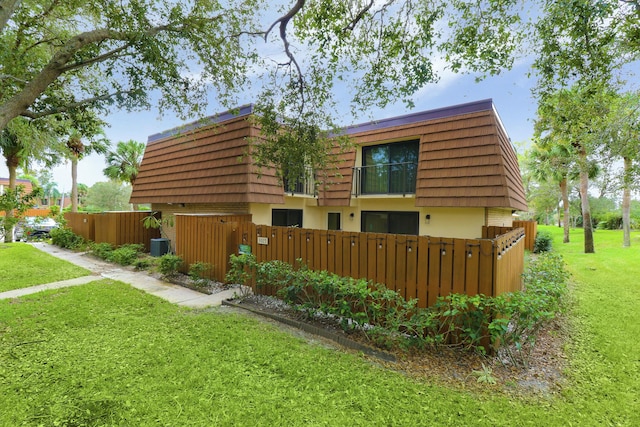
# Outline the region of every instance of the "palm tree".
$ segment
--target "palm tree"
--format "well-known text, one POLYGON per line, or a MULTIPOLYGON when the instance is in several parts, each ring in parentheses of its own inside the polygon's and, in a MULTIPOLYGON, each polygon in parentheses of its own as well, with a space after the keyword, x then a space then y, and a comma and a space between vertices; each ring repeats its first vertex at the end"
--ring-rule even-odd
POLYGON ((122 182, 127 182, 133 185, 137 176, 144 152, 145 148, 145 144, 132 140, 125 141, 127 142, 119 141, 115 151, 108 151, 106 159, 107 166, 103 171, 104 175, 111 179, 122 182))
MULTIPOLYGON (((81 139, 81 135, 79 131, 75 129, 71 131, 67 144, 68 154, 71 161, 72 182, 71 197, 71 212, 77 212, 78 208, 78 193, 77 170, 79 160, 93 152, 101 154, 105 153, 107 151, 108 141, 102 138, 90 140, 88 144, 83 143, 81 139)), ((91 138, 95 137, 95 135, 89 135, 91 138)))

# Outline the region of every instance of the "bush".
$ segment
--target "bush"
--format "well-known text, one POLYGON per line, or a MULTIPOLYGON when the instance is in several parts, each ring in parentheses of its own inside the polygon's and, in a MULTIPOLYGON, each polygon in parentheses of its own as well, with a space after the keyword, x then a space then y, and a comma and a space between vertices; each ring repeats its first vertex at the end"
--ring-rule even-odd
POLYGON ((109 243, 104 242, 102 243, 96 243, 92 244, 91 248, 91 252, 96 256, 101 259, 109 261, 111 259, 111 255, 114 249, 114 247, 109 243))
POLYGON ((534 243, 534 248, 533 252, 536 253, 549 252, 552 248, 552 237, 550 233, 543 231, 537 233, 534 243))
POLYGON ((112 251, 109 256, 108 260, 124 266, 133 264, 138 257, 140 253, 144 251, 144 245, 140 244, 125 244, 112 251))
POLYGON ((622 229, 622 214, 617 212, 607 212, 599 217, 599 220, 597 226, 598 229, 613 230, 618 230, 622 229))
POLYGON ((78 235, 74 234, 72 230, 68 228, 64 227, 58 227, 60 228, 55 228, 50 231, 50 236, 54 245, 64 248, 73 249, 77 249, 86 244, 84 238, 78 235))
POLYGON ((532 260, 524 273, 525 290, 493 297, 482 295, 469 295, 453 294, 439 298, 434 306, 425 309, 416 307, 417 300, 405 301, 401 295, 379 284, 373 284, 363 279, 344 278, 325 271, 312 271, 299 261, 296 267, 280 261, 258 263, 252 255, 232 256, 227 281, 244 285, 253 280, 257 287, 274 286, 278 288, 277 295, 308 316, 322 313, 335 316, 343 329, 348 330, 358 327, 380 346, 454 346, 486 353, 488 344, 514 364, 527 365, 538 335, 543 326, 561 310, 568 277, 561 256, 551 253, 544 253, 532 260))
POLYGON ((205 273, 209 272, 212 268, 211 264, 202 262, 195 262, 189 266, 188 274, 194 285, 198 287, 203 287, 207 285, 209 281, 208 279, 204 277, 205 273))
POLYGON ((134 266, 136 270, 145 270, 149 269, 153 265, 154 265, 153 261, 149 258, 138 258, 133 261, 132 265, 134 266))
POLYGON ((159 258, 159 270, 163 276, 168 277, 172 277, 178 274, 178 270, 179 270, 183 263, 183 259, 177 255, 165 254, 159 258))

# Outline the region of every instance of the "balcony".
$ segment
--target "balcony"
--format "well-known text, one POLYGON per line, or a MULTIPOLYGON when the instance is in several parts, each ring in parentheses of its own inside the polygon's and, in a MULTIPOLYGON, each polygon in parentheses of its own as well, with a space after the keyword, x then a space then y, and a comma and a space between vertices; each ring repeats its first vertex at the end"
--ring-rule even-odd
POLYGON ((395 194, 402 195, 415 194, 416 185, 417 163, 411 162, 404 163, 391 163, 359 167, 353 168, 353 184, 352 193, 355 197, 362 195, 395 194))
POLYGON ((315 176, 311 168, 306 168, 303 177, 299 179, 294 182, 290 182, 286 179, 287 178, 283 179, 283 183, 285 194, 298 195, 315 196, 316 194, 315 176))

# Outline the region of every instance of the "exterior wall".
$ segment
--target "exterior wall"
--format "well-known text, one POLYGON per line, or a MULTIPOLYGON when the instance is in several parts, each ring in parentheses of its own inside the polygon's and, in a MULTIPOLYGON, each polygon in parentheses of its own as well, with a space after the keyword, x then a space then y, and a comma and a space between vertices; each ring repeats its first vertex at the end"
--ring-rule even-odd
POLYGON ((320 207, 315 205, 315 198, 295 197, 286 196, 284 205, 277 204, 250 204, 249 212, 253 215, 253 223, 264 225, 271 225, 271 209, 303 209, 303 228, 326 230, 328 226, 328 213, 332 212, 341 213, 341 230, 349 232, 361 232, 361 211, 395 211, 418 212, 419 220, 419 235, 427 235, 435 237, 468 238, 477 238, 481 237, 482 226, 485 225, 485 208, 453 208, 431 207, 415 207, 415 197, 390 196, 380 197, 366 197, 352 198, 350 207, 340 207, 336 206, 320 207), (430 221, 426 220, 426 214, 430 215, 430 221))
POLYGON ((487 211, 487 219, 485 225, 490 226, 507 227, 511 227, 513 223, 512 209, 489 208, 485 211, 487 211))

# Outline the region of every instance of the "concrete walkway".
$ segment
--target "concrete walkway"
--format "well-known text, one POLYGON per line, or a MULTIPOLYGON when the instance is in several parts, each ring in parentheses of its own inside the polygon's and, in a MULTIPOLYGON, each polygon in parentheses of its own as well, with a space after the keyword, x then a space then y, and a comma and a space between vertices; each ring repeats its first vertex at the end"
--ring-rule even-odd
POLYGON ((14 298, 50 289, 81 285, 104 278, 116 280, 129 284, 134 287, 178 305, 194 308, 200 308, 218 306, 226 299, 231 299, 238 290, 231 289, 210 295, 201 293, 178 285, 171 284, 155 278, 144 272, 137 272, 89 257, 82 253, 75 252, 42 242, 33 242, 32 246, 58 258, 65 260, 89 270, 91 275, 73 279, 4 292, 0 294, 0 299, 14 298))

